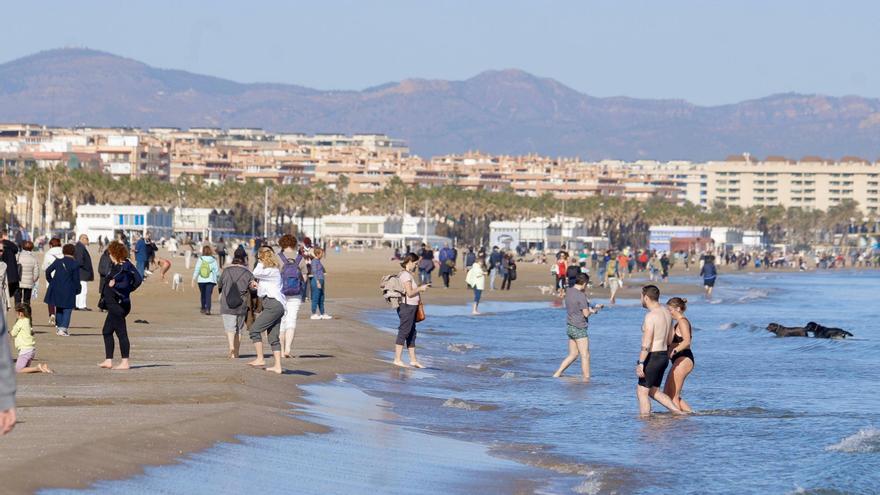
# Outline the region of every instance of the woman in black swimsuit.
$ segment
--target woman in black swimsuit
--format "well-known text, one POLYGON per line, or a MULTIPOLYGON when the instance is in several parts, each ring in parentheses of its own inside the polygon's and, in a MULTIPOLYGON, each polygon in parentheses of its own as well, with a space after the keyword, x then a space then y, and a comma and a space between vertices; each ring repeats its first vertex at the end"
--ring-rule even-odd
POLYGON ((669 346, 669 355, 672 366, 667 376, 664 392, 671 398, 673 403, 684 412, 692 412, 691 408, 681 396, 682 389, 685 381, 694 368, 694 357, 691 349, 692 335, 692 329, 689 320, 684 316, 687 306, 687 299, 675 297, 667 300, 667 307, 676 323, 671 335, 672 339, 669 346))

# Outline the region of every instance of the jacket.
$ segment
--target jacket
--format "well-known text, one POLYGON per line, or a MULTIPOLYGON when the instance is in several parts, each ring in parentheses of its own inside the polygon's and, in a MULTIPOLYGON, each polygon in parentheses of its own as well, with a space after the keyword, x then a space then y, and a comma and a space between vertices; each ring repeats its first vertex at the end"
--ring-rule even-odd
POLYGON ((210 283, 217 284, 219 273, 219 264, 213 256, 203 256, 205 255, 199 257, 195 264, 193 275, 193 280, 199 283, 210 283), (208 277, 202 277, 200 273, 200 269, 203 262, 209 263, 210 273, 208 277))
POLYGON ((63 258, 63 253, 61 247, 53 247, 48 250, 44 256, 42 266, 42 270, 45 271, 49 266, 53 264, 55 260, 63 258))
POLYGON ((390 304, 395 309, 399 307, 401 302, 405 296, 405 291, 398 274, 392 274, 390 275, 383 276, 380 282, 380 288, 382 295, 386 302, 390 304))
POLYGON ((91 257, 87 247, 82 242, 78 242, 75 246, 75 259, 80 265, 80 280, 88 282, 94 280, 94 270, 91 257))
POLYGON ((22 250, 18 256, 18 269, 20 276, 19 286, 24 289, 33 289, 40 277, 41 270, 36 258, 32 252, 22 250))
POLYGON ((9 346, 9 339, 7 335, 6 311, 0 311, 0 411, 5 411, 15 407, 15 394, 16 390, 14 366, 9 346))
POLYGON ((46 278, 48 286, 44 300, 47 304, 62 308, 75 308, 75 296, 80 293, 81 289, 78 263, 72 258, 66 256, 61 259, 57 260, 46 269, 46 278))
POLYGON ((112 294, 120 304, 129 301, 131 292, 135 291, 141 284, 143 280, 138 269, 127 259, 119 264, 111 263, 111 267, 105 281, 104 288, 102 288, 102 296, 107 297, 108 294, 112 294), (114 280, 114 287, 109 287, 109 280, 114 280))
POLYGON ((245 315, 248 311, 248 306, 247 301, 249 297, 249 290, 250 284, 254 279, 253 275, 249 269, 243 265, 232 264, 224 268, 218 281, 218 288, 221 295, 220 300, 221 314, 245 315), (229 308, 226 297, 227 297, 228 291, 237 290, 241 295, 243 303, 239 306, 235 308, 229 308))
POLYGON ((485 290, 485 272, 480 264, 475 263, 468 272, 466 276, 466 283, 470 286, 476 289, 481 290, 485 290))
POLYGON ((33 349, 37 346, 35 340, 29 319, 23 318, 16 322, 10 331, 10 335, 15 339, 15 348, 19 350, 33 349))
POLYGON ((18 283, 20 279, 17 266, 17 254, 19 250, 15 243, 7 239, 2 241, 3 247, 3 253, 1 258, 0 256, 0 261, 6 262, 7 267, 7 283, 18 283))

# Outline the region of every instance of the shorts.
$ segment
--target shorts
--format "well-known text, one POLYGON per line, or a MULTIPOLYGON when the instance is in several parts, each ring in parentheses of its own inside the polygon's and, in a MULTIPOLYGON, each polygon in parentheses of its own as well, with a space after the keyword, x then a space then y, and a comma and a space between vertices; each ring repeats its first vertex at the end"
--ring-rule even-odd
POLYGON ((228 333, 234 333, 238 334, 244 331, 245 327, 246 314, 237 315, 235 314, 222 314, 222 319, 225 331, 228 333))
POLYGON ((707 287, 714 287, 716 278, 712 278, 710 279, 704 279, 704 286, 707 287))
POLYGON ((584 338, 588 338, 588 327, 580 328, 574 326, 570 324, 567 324, 567 334, 570 339, 575 340, 584 338))
POLYGON ((35 349, 24 349, 19 352, 15 367, 16 371, 20 371, 25 368, 29 366, 32 362, 35 356, 35 349))
POLYGON ((667 352, 663 351, 653 352, 649 353, 643 368, 645 377, 638 379, 638 385, 647 388, 656 388, 660 387, 666 370, 668 366, 669 360, 667 352))

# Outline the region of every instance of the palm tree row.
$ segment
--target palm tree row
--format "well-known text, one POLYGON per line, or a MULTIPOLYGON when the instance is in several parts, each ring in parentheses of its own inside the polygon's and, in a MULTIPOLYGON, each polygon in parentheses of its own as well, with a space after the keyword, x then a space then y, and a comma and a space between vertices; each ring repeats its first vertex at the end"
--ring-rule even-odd
MULTIPOLYGON (((582 219, 592 235, 607 235, 614 247, 647 245, 648 226, 660 224, 722 226, 762 231, 774 242, 806 245, 828 240, 830 235, 849 233, 854 218, 862 218, 855 203, 846 201, 824 212, 774 206, 745 208, 716 205, 708 211, 692 204, 676 205, 657 198, 644 202, 611 197, 595 197, 563 200, 548 194, 537 197, 520 196, 510 191, 492 192, 480 190, 468 190, 452 185, 425 188, 407 186, 396 176, 385 188, 371 194, 350 195, 320 183, 309 185, 272 185, 269 196, 269 232, 294 232, 299 218, 321 216, 335 213, 430 216, 438 222, 437 234, 456 238, 469 243, 484 244, 488 238, 490 222, 497 220, 515 220, 563 215, 582 219)), ((152 177, 115 179, 105 174, 60 168, 56 169, 32 169, 19 176, 4 176, 0 182, 0 195, 14 203, 16 196, 29 195, 35 182, 43 200, 48 186, 52 182, 55 219, 73 221, 78 204, 144 204, 167 207, 198 207, 232 209, 238 232, 248 232, 253 227, 262 232, 265 185, 254 181, 208 184, 190 177, 184 177, 176 183, 162 181, 152 177)), ((18 224, 30 220, 19 218, 18 224)))

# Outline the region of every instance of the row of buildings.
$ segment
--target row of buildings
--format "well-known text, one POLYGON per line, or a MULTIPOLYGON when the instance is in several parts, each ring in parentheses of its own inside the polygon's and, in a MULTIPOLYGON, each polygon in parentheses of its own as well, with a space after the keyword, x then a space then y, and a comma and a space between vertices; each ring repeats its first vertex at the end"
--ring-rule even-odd
POLYGON ((586 162, 575 158, 554 158, 535 155, 511 156, 471 153, 425 158, 411 155, 404 142, 383 135, 367 134, 352 135, 270 133, 260 129, 174 128, 127 129, 123 128, 52 128, 30 124, 0 124, 0 174, 17 174, 30 167, 66 167, 99 170, 117 177, 152 176, 171 181, 195 179, 210 183, 253 180, 281 184, 307 184, 322 182, 353 194, 371 193, 386 187, 396 176, 406 185, 416 187, 451 185, 470 190, 510 191, 527 196, 552 195, 559 198, 612 197, 640 200, 656 198, 679 204, 687 202, 706 208, 721 204, 745 207, 776 205, 824 210, 848 200, 856 201, 864 215, 876 215, 880 206, 880 162, 854 157, 833 159, 811 156, 795 159, 773 156, 760 160, 747 154, 731 156, 723 160, 696 163, 685 161, 613 161, 586 162))

